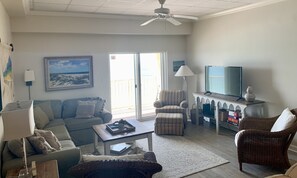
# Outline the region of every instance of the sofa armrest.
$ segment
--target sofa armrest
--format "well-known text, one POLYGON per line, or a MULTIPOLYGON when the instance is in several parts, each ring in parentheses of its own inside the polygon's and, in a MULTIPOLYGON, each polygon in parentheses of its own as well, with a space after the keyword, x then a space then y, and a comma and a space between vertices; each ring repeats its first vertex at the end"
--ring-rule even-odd
POLYGON ((184 100, 180 103, 180 107, 184 108, 188 108, 188 102, 185 100, 184 100))
POLYGON ((111 112, 105 109, 103 109, 103 111, 99 113, 96 113, 95 116, 97 117, 101 117, 104 123, 106 123, 110 122, 112 118, 112 114, 110 113, 111 112))
POLYGON ((154 107, 157 108, 161 108, 163 106, 161 101, 160 100, 156 100, 154 103, 154 107))

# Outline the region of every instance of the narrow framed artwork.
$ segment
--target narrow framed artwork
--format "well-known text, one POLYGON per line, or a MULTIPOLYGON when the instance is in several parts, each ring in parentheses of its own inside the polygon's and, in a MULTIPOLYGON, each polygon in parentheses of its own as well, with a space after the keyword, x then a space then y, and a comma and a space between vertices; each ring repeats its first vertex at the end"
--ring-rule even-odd
POLYGON ((66 56, 64 57, 44 57, 45 79, 45 87, 46 91, 68 90, 71 89, 88 88, 93 87, 93 73, 92 56, 66 56))
POLYGON ((183 60, 179 61, 173 61, 173 72, 177 72, 179 68, 183 65, 185 65, 185 61, 183 60))

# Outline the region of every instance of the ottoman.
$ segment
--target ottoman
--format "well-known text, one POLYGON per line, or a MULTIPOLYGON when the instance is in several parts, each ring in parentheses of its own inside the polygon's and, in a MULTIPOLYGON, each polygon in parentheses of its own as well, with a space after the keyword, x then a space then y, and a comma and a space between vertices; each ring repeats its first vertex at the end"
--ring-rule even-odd
POLYGON ((183 135, 184 131, 184 125, 183 118, 183 114, 179 113, 158 113, 156 117, 155 124, 155 133, 159 135, 163 134, 174 135, 183 135))

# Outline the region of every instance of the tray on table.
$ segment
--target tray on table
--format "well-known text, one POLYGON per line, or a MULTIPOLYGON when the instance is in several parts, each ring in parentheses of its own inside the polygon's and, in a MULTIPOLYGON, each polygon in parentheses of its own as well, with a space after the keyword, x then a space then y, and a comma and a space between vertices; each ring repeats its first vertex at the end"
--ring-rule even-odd
POLYGON ((125 133, 131 132, 135 131, 135 127, 131 124, 125 120, 120 120, 122 121, 117 121, 113 123, 109 124, 106 125, 107 132, 108 131, 113 135, 125 133), (121 129, 119 125, 121 124, 125 125, 121 129))

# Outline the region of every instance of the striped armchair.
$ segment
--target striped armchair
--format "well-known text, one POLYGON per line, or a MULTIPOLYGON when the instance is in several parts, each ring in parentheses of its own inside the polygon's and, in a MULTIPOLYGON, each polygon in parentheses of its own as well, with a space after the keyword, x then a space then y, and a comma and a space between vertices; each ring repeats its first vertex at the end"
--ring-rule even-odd
POLYGON ((159 100, 155 101, 154 104, 156 114, 161 113, 179 113, 183 114, 184 124, 186 124, 187 119, 186 110, 188 107, 188 103, 186 100, 186 96, 184 91, 182 90, 162 90, 159 94, 159 100))

